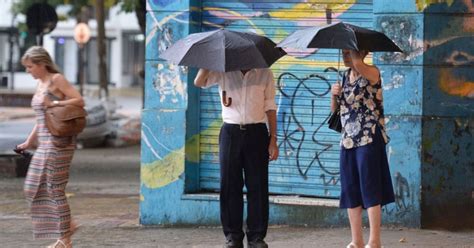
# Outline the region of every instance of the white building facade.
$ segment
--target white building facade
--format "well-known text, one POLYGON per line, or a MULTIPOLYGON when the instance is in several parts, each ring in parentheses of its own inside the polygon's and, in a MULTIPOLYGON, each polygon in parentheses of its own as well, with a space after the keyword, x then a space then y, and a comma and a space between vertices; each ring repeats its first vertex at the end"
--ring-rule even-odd
MULTIPOLYGON (((120 7, 115 6, 108 11, 105 25, 106 36, 108 80, 110 87, 124 88, 143 85, 144 51, 144 37, 140 30, 135 13, 125 13, 120 11, 120 7)), ((19 62, 21 55, 27 48, 23 36, 16 28, 17 24, 26 20, 25 16, 18 16, 14 18, 10 10, 13 0, 0 0, 0 39, 0 89, 31 90, 35 88, 34 79, 25 73, 19 62), (12 43, 10 37, 14 37, 12 43)), ((43 37, 43 45, 49 52, 68 80, 72 83, 77 83, 79 62, 78 55, 79 48, 73 37, 76 20, 72 18, 65 21, 59 21, 53 31, 43 37)), ((87 22, 91 30, 91 38, 85 47, 85 86, 99 84, 97 46, 97 24, 94 18, 87 22)), ((67 11, 67 6, 57 7, 58 15, 67 11)))

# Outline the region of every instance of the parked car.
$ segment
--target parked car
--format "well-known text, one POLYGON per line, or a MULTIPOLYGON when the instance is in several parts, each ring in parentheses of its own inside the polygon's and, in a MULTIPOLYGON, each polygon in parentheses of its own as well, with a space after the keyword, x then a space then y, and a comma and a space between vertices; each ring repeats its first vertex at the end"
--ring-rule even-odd
POLYGON ((106 138, 112 133, 112 129, 111 122, 109 121, 107 108, 103 102, 96 99, 88 98, 85 100, 86 104, 85 109, 87 113, 86 123, 86 127, 84 128, 83 132, 78 135, 77 140, 78 148, 87 147, 100 146, 105 144, 106 138))

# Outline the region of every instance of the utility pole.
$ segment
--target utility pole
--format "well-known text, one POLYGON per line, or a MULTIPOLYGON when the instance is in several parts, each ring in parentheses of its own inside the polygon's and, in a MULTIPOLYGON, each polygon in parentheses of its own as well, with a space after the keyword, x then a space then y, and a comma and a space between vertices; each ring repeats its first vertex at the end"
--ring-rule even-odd
POLYGON ((16 14, 15 13, 12 17, 11 26, 9 32, 9 43, 10 47, 9 52, 9 59, 10 75, 9 86, 10 90, 14 90, 14 73, 15 69, 13 63, 13 56, 14 44, 18 39, 16 38, 18 38, 15 33, 15 29, 14 24, 16 18, 16 14))
POLYGON ((82 7, 80 12, 77 18, 77 23, 74 32, 74 38, 78 45, 78 66, 77 81, 79 85, 79 90, 81 95, 85 94, 84 93, 85 75, 85 68, 84 64, 85 56, 85 47, 90 38, 90 29, 88 25, 89 16, 89 12, 87 7, 82 7))
POLYGON ((100 83, 99 81, 100 88, 99 93, 100 97, 108 98, 109 94, 108 89, 107 68, 106 61, 106 56, 105 33, 105 11, 104 0, 96 0, 96 9, 97 31, 97 44, 98 48, 99 68, 99 77, 100 83), (102 96, 102 94, 103 93, 106 95, 102 96))

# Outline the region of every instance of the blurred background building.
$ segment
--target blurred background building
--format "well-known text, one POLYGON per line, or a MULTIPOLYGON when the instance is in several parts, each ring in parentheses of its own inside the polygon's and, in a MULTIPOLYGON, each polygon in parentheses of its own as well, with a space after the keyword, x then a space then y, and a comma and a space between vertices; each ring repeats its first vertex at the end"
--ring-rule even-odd
MULTIPOLYGON (((124 13, 118 5, 106 10, 105 20, 106 38, 108 81, 111 88, 125 88, 143 85, 144 49, 144 36, 141 31, 135 13, 124 13)), ((12 5, 18 1, 10 0, 0 0, 0 48, 0 88, 9 88, 29 90, 35 87, 33 80, 24 70, 20 62, 21 56, 28 47, 35 44, 35 38, 20 28, 27 18, 23 15, 13 15, 11 9, 12 5)), ((56 12, 60 18, 54 30, 43 37, 43 46, 49 51, 53 58, 70 82, 77 83, 79 62, 78 53, 78 46, 74 39, 74 29, 77 22, 75 18, 69 17, 62 21, 61 16, 67 16, 70 6, 65 5, 56 7, 56 12)), ((91 30, 91 38, 85 47, 85 85, 97 85, 99 81, 97 47, 97 27, 93 7, 91 7, 88 24, 91 30)))

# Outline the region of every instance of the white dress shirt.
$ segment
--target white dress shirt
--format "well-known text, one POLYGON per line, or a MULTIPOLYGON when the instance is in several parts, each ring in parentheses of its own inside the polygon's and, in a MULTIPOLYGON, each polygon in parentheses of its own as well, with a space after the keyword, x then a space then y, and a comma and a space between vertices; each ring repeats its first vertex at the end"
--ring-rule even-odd
POLYGON ((246 124, 267 123, 266 111, 278 109, 275 103, 275 85, 272 70, 266 69, 254 69, 250 70, 244 75, 241 71, 221 72, 210 72, 207 79, 205 89, 218 83, 219 87, 219 93, 221 97, 222 113, 222 118, 225 123, 236 124, 246 124), (229 107, 225 107, 222 103, 222 91, 225 90, 227 98, 232 98, 232 102, 229 107))

